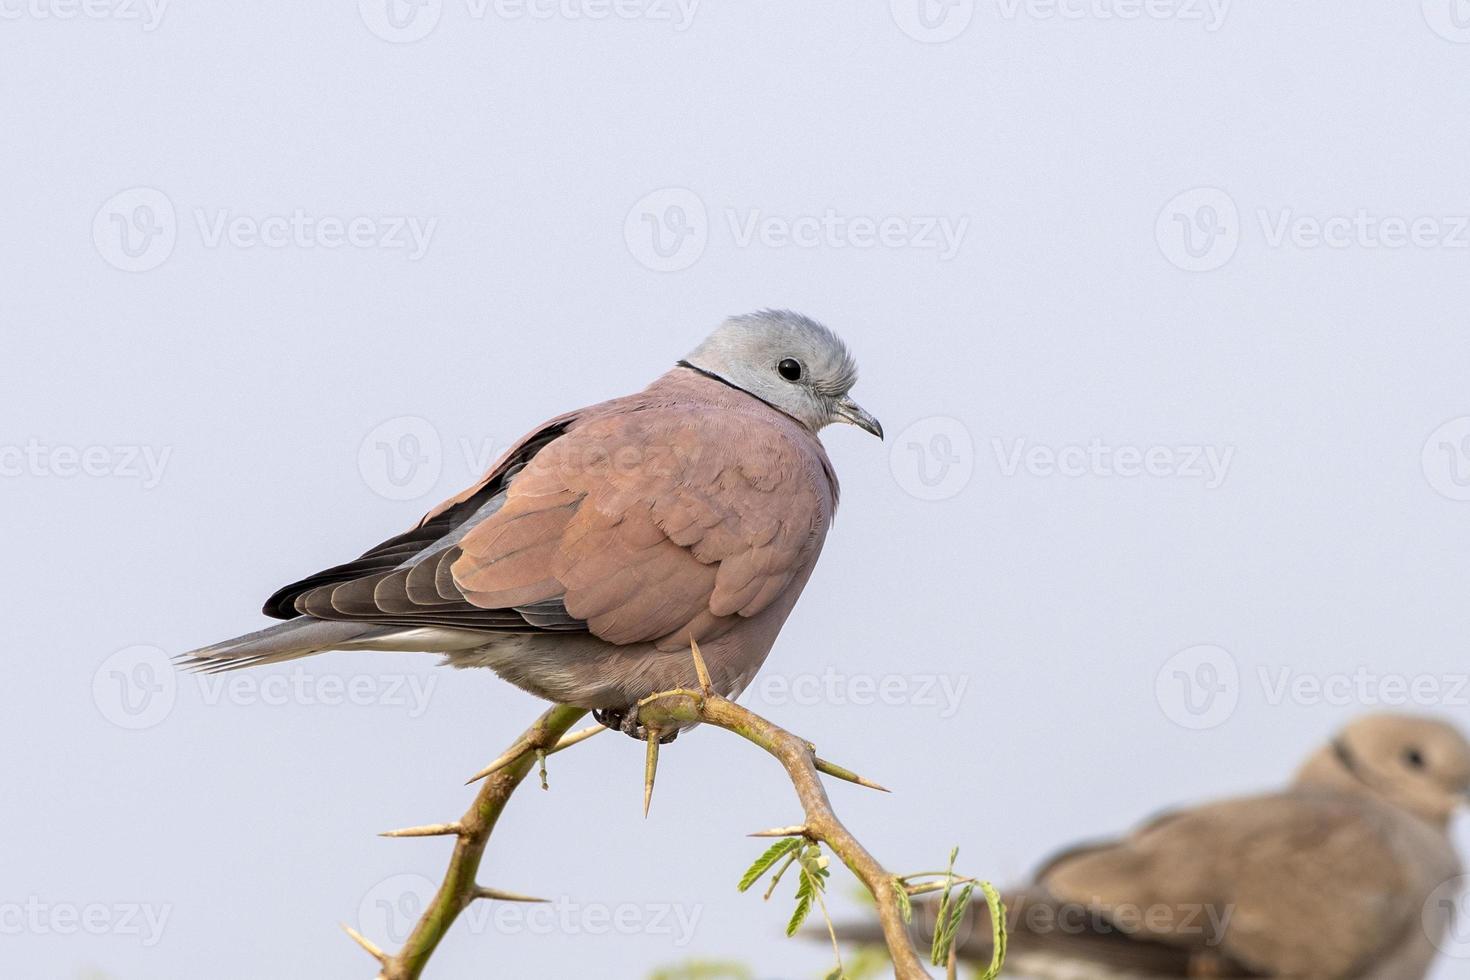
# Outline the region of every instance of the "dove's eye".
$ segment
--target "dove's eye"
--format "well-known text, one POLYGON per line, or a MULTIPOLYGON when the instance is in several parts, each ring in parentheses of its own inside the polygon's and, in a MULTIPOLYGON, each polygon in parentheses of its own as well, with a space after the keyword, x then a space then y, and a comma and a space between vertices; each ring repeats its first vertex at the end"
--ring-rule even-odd
POLYGON ((799 380, 802 376, 802 367, 800 363, 794 359, 790 358, 785 358, 779 362, 777 368, 779 373, 784 379, 794 382, 799 380))
POLYGON ((1416 748, 1411 748, 1406 750, 1403 757, 1406 765, 1413 769, 1422 770, 1425 766, 1425 759, 1422 753, 1416 748))

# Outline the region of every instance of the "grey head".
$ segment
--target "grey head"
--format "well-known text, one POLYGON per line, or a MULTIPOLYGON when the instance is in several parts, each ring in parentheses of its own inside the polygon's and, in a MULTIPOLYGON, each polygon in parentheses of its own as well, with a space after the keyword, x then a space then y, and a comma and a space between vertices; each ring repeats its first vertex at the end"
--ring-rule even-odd
POLYGON ((782 310, 766 310, 729 318, 680 363, 741 389, 790 416, 815 433, 833 422, 849 422, 882 439, 881 423, 853 401, 849 394, 857 379, 857 364, 842 340, 828 328, 800 314, 782 310))
POLYGON ((1470 743, 1456 727, 1438 719, 1406 714, 1375 714, 1361 717, 1348 724, 1331 743, 1310 759, 1299 776, 1299 782, 1367 792, 1436 824, 1445 825, 1454 813, 1470 803, 1470 743))

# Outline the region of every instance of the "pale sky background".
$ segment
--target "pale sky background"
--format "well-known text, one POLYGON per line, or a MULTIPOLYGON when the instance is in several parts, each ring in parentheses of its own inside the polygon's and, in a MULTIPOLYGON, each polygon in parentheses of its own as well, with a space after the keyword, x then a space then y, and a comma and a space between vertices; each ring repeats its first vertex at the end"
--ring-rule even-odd
MULTIPOLYGON (((489 674, 452 673, 427 656, 339 654, 208 682, 164 670, 165 657, 264 624, 257 607, 274 588, 396 534, 543 418, 645 385, 728 313, 785 305, 823 320, 847 337, 864 367, 856 395, 888 428, 886 446, 849 427, 826 435, 845 493, 822 563, 746 702, 895 791, 831 790, 842 818, 895 871, 933 868, 958 843, 962 870, 1009 883, 1074 839, 1118 832, 1161 807, 1275 786, 1346 718, 1411 698, 1439 714, 1469 722, 1470 561, 1470 26, 1452 4, 1067 2, 813 3, 622 1, 623 20, 591 0, 515 3, 170 3, 163 9, 113 0, 0 0, 0 338, 0 483, 9 619, 0 720, 0 955, 7 976, 105 980, 368 977, 372 966, 337 923, 395 945, 426 877, 439 880, 448 844, 378 839, 379 830, 456 818, 472 796, 462 784, 543 708, 489 674)), ((642 747, 608 734, 550 762, 551 793, 528 787, 510 806, 481 873, 485 884, 559 898, 564 912, 552 926, 477 909, 440 948, 429 977, 636 977, 691 957, 745 960, 761 978, 817 977, 829 962, 822 946, 782 938, 790 897, 766 905, 734 884, 760 845, 742 835, 799 816, 775 763, 724 732, 699 730, 666 750, 651 818, 640 815, 642 747)), ((833 891, 849 913, 854 882, 839 870, 833 891)))

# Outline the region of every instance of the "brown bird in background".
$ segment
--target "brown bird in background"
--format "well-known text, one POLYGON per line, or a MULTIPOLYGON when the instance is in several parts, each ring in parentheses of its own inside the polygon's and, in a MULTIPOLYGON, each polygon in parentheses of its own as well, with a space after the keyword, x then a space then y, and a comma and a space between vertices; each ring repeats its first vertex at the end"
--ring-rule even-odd
POLYGON ((483 666, 542 698, 595 710, 599 721, 637 735, 636 702, 651 693, 696 683, 690 640, 699 642, 717 691, 736 697, 757 673, 814 568, 838 502, 838 478, 816 433, 831 422, 848 422, 881 437, 881 425, 848 396, 857 378, 856 363, 841 340, 827 328, 794 312, 767 311, 729 319, 674 368, 641 392, 560 416, 538 427, 506 453, 477 484, 431 511, 417 526, 344 563, 283 588, 267 601, 264 612, 287 623, 185 654, 185 666, 217 671, 285 661, 329 650, 439 651, 456 667, 483 666))
MULTIPOLYGON (((1306 762, 1291 787, 1280 793, 1225 801, 1163 815, 1118 841, 1081 846, 1055 857, 1038 872, 1033 883, 1006 896, 1010 942, 1006 975, 1051 980, 1115 980, 1119 978, 1315 978, 1319 980, 1422 980, 1451 926, 1461 866, 1448 834, 1451 815, 1470 802, 1470 743, 1449 723, 1415 716, 1375 715, 1356 720, 1306 762)), ((988 965, 991 930, 986 906, 980 902, 960 929, 959 956, 988 965)), ((934 904, 915 905, 915 938, 925 946, 933 930, 934 904)))

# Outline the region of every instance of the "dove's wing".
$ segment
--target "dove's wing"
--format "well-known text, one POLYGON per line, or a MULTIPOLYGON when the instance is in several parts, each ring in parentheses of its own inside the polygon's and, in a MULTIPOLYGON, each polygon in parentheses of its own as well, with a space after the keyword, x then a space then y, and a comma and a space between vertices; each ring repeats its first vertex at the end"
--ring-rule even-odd
POLYGON ((671 648, 720 635, 744 617, 755 616, 782 596, 816 559, 835 501, 831 472, 816 442, 783 417, 767 411, 705 410, 681 403, 582 417, 545 443, 506 482, 504 503, 492 509, 477 502, 496 482, 458 499, 440 516, 468 510, 472 516, 451 533, 455 543, 427 550, 410 561, 299 591, 291 601, 294 611, 325 620, 350 620, 411 627, 434 625, 502 632, 585 630, 615 645, 661 640, 671 648))
POLYGON ((577 416, 570 414, 550 421, 523 439, 504 454, 477 483, 433 509, 414 527, 379 544, 352 561, 329 568, 280 589, 267 600, 264 607, 265 614, 280 619, 293 619, 303 614, 295 604, 300 597, 316 589, 395 570, 409 563, 474 519, 485 505, 494 506, 498 498, 502 498, 509 481, 547 444, 564 433, 577 416))
POLYGON ((1367 801, 1347 796, 1303 792, 1226 802, 1166 816, 1119 842, 1082 848, 1052 861, 1038 882, 1055 900, 1094 909, 1109 919, 1137 918, 1137 936, 1183 947, 1215 951, 1267 975, 1348 977, 1396 945, 1417 920, 1419 908, 1395 838, 1391 815, 1367 801))

